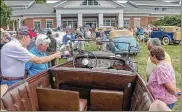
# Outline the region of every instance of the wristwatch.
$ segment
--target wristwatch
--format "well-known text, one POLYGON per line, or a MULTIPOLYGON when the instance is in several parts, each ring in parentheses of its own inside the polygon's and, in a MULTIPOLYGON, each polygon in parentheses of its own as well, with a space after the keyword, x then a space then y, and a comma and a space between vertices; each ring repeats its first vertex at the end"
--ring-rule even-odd
POLYGON ((181 92, 178 92, 174 95, 179 96, 181 95, 181 92))

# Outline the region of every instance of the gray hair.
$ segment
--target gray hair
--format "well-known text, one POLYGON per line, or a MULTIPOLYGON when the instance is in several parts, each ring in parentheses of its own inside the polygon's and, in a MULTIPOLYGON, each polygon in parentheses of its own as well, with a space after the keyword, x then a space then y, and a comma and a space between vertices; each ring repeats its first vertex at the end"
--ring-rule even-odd
POLYGON ((37 46, 41 45, 42 44, 50 44, 51 42, 51 41, 47 36, 43 34, 39 34, 37 37, 35 44, 37 46))
POLYGON ((147 42, 147 44, 151 44, 151 46, 161 46, 161 40, 160 42, 159 38, 150 38, 147 42))

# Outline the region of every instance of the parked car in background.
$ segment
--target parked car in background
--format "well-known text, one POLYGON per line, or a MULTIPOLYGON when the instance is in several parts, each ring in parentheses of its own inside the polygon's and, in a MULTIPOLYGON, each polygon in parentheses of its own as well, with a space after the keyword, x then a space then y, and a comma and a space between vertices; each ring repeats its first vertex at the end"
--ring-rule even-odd
POLYGON ((105 35, 108 37, 109 37, 110 32, 114 30, 114 27, 112 26, 100 26, 101 29, 104 30, 105 35))
POLYGON ((105 35, 108 37, 106 38, 109 38, 110 32, 114 30, 114 27, 112 26, 100 26, 100 28, 98 29, 96 29, 96 37, 100 37, 100 31, 103 30, 105 35))
POLYGON ((110 41, 113 41, 108 45, 108 49, 112 50, 110 51, 116 54, 135 54, 135 55, 140 51, 139 44, 136 39, 135 37, 134 39, 133 33, 128 30, 114 30, 110 32, 110 38, 109 36, 110 41))
POLYGON ((149 37, 154 38, 159 38, 161 41, 163 45, 167 45, 171 43, 178 44, 181 42, 181 34, 180 27, 174 26, 161 26, 156 30, 157 29, 153 29, 152 33, 151 31, 151 36, 149 37))

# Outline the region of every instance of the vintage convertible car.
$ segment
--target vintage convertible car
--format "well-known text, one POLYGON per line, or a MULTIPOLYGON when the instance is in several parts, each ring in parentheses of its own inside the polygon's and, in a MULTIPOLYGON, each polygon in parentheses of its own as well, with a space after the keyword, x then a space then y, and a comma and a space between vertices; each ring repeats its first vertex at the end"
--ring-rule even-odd
POLYGON ((110 32, 110 40, 114 42, 111 42, 108 46, 113 53, 120 54, 126 53, 131 54, 135 54, 135 55, 140 51, 139 44, 135 38, 134 37, 132 33, 133 32, 131 32, 127 30, 114 30, 110 32), (119 42, 121 43, 116 43, 119 42), (124 44, 127 43, 129 44, 124 44))
POLYGON ((153 97, 149 91, 144 81, 136 71, 133 65, 133 61, 128 58, 130 57, 122 58, 110 52, 97 51, 91 52, 84 51, 80 51, 76 54, 75 54, 73 59, 62 64, 52 67, 46 71, 45 71, 34 76, 21 81, 9 87, 7 91, 1 98, 1 109, 11 111, 76 111, 137 111, 141 111, 156 110, 160 111, 169 110, 168 106, 160 102, 156 101, 155 102, 153 97))

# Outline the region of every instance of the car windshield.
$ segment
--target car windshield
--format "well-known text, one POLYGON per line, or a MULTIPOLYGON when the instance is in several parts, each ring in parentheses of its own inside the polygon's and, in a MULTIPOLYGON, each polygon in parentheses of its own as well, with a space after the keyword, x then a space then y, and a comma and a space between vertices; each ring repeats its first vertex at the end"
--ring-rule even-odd
MULTIPOLYGON (((132 36, 121 36, 123 37, 113 38, 112 41, 117 42, 125 42, 130 43, 130 46, 136 46, 136 42, 137 43, 135 38, 132 38, 132 36)), ((121 43, 115 43, 118 44, 123 44, 121 43)), ((127 46, 126 43, 125 46, 127 46)))

